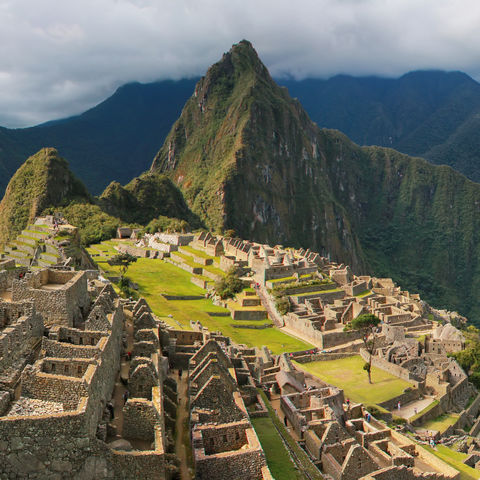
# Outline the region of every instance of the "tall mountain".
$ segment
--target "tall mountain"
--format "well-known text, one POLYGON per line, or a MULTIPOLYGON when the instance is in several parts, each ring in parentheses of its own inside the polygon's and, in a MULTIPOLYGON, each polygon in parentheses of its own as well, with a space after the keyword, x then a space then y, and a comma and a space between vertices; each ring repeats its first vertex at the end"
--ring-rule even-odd
POLYGON ((59 156, 56 150, 52 148, 43 148, 39 152, 27 159, 10 180, 4 196, 0 204, 0 243, 4 243, 18 235, 22 229, 46 208, 52 206, 63 206, 73 201, 90 202, 91 198, 83 184, 69 170, 67 162, 59 156))
POLYGON ((113 180, 125 183, 146 169, 175 120, 181 112, 181 108, 193 90, 196 80, 187 79, 179 81, 164 81, 147 84, 132 83, 119 88, 111 97, 81 115, 24 129, 0 129, 0 194, 5 188, 8 181, 25 159, 46 145, 55 146, 69 161, 72 169, 95 195, 100 192, 113 180))
POLYGON ((480 281, 480 187, 447 166, 435 166, 422 159, 409 157, 390 149, 377 147, 359 147, 338 131, 322 130, 310 120, 298 101, 291 99, 286 89, 278 86, 272 79, 249 42, 242 41, 231 49, 199 82, 152 164, 152 171, 165 173, 181 188, 189 205, 212 229, 235 229, 238 235, 258 241, 299 245, 332 255, 335 259, 350 263, 359 271, 391 276, 407 289, 420 292, 432 304, 457 309, 475 320, 480 313, 476 292, 480 281))
POLYGON ((288 80, 281 83, 289 89, 291 95, 298 98, 305 107, 312 119, 322 127, 339 129, 360 145, 375 145, 391 147, 408 154, 423 157, 437 164, 446 164, 463 173, 475 181, 480 182, 480 139, 476 133, 480 122, 480 84, 464 73, 436 71, 416 71, 395 79, 368 77, 359 78, 343 75, 336 76, 327 80, 307 79, 302 81, 288 80))

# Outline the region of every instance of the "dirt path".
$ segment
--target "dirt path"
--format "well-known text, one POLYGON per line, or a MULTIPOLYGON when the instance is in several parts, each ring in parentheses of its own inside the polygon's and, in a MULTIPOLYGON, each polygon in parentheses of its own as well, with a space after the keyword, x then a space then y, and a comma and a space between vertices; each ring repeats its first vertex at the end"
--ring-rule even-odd
POLYGON ((192 478, 188 463, 187 452, 186 448, 190 448, 190 445, 185 445, 184 440, 185 438, 189 438, 189 434, 185 429, 187 428, 186 423, 188 416, 188 387, 187 372, 184 370, 180 379, 177 372, 173 373, 173 377, 177 382, 177 386, 178 404, 175 431, 176 429, 175 444, 175 453, 180 462, 180 471, 182 480, 191 480, 192 478))

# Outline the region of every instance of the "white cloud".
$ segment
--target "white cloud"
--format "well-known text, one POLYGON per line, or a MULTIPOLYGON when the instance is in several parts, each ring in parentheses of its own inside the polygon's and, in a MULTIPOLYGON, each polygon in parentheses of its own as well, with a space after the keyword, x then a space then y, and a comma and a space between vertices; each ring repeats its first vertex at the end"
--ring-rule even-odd
POLYGON ((130 81, 142 81, 200 75, 234 43, 244 38, 251 41, 274 76, 291 75, 298 77, 312 76, 327 77, 338 73, 397 76, 411 70, 433 68, 464 71, 475 77, 480 74, 480 43, 477 38, 480 15, 480 2, 473 0, 299 0, 110 0, 41 0, 0 0, 0 125, 19 126, 28 125, 80 112, 102 100, 118 86, 130 81))

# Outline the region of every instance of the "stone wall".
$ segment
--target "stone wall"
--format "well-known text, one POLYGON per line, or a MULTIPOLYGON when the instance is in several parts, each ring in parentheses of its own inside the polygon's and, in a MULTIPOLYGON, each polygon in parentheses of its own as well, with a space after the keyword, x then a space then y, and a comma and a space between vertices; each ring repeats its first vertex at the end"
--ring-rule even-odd
POLYGON ((123 434, 125 438, 136 439, 147 441, 154 441, 154 427, 159 421, 157 413, 151 401, 145 399, 135 398, 128 399, 123 408, 123 434))
MULTIPOLYGON (((223 451, 221 453, 207 454, 203 442, 201 430, 196 428, 192 434, 195 464, 196 478, 199 480, 209 480, 216 478, 242 480, 258 480, 262 478, 262 470, 266 464, 265 458, 257 437, 252 428, 244 430, 248 442, 239 450, 223 451)), ((212 430, 216 427, 210 427, 212 430)))

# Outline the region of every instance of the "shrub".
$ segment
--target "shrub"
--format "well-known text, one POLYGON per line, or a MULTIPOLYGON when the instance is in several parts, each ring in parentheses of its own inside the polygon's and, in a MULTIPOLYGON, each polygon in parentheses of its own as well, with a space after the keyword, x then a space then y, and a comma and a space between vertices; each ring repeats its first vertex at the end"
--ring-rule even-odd
POLYGON ((226 276, 216 281, 214 285, 214 289, 221 299, 233 298, 236 294, 241 292, 246 284, 239 278, 239 271, 234 267, 227 272, 226 276))

